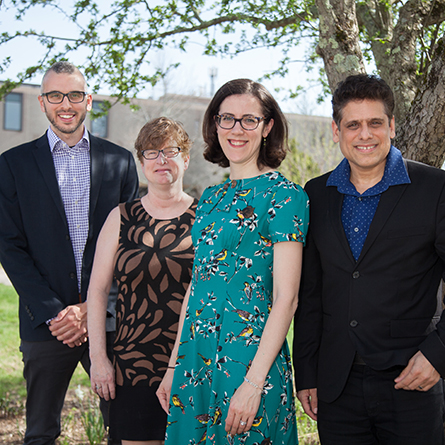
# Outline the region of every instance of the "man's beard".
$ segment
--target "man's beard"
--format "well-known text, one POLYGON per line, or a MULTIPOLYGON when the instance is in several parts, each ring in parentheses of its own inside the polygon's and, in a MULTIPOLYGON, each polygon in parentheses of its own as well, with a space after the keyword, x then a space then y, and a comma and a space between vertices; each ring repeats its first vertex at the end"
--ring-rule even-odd
MULTIPOLYGON (((80 118, 76 126, 72 128, 70 128, 62 127, 58 125, 57 124, 55 120, 55 119, 50 117, 47 112, 46 113, 48 119, 52 126, 60 132, 64 134, 71 134, 77 131, 81 125, 83 125, 84 122, 86 117, 87 111, 83 110, 82 114, 77 114, 81 117, 80 118)), ((46 107, 45 106, 45 111, 46 111, 46 107)))

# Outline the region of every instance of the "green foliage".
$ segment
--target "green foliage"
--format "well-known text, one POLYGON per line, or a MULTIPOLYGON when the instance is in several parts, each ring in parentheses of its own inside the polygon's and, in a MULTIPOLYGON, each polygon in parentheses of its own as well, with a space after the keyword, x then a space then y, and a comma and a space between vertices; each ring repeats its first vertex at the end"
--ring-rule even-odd
POLYGON ((289 140, 289 152, 285 159, 280 167, 280 171, 285 177, 294 182, 303 186, 310 179, 320 175, 321 171, 318 165, 311 156, 298 149, 298 143, 295 139, 289 140))
MULTIPOLYGON (((83 66, 88 78, 94 80, 94 91, 99 85, 108 87, 118 99, 134 97, 148 84, 156 84, 164 74, 153 68, 149 55, 156 49, 180 48, 185 50, 191 35, 200 34, 204 40, 203 53, 210 55, 224 54, 229 57, 256 47, 280 46, 284 52, 298 44, 301 39, 316 34, 313 12, 313 3, 309 1, 293 1, 279 2, 268 0, 254 1, 228 0, 220 2, 181 0, 173 0, 158 2, 148 2, 141 0, 115 0, 108 5, 90 0, 77 1, 59 0, 10 0, 3 8, 15 10, 17 21, 32 14, 33 7, 45 8, 56 12, 58 17, 67 19, 78 26, 78 36, 67 35, 63 36, 53 35, 44 26, 42 31, 33 29, 11 33, 5 32, 0 35, 0 46, 19 39, 34 39, 42 45, 42 55, 31 68, 19 73, 16 80, 19 84, 32 78, 36 71, 42 72, 56 60, 68 59, 80 49, 87 52, 83 66), (241 38, 232 36, 241 26, 241 38), (215 38, 216 32, 228 38, 215 38)), ((0 73, 10 65, 11 57, 0 62, 0 73)), ((284 60, 277 72, 281 75, 285 72, 284 60)))
POLYGON ((99 404, 97 398, 93 398, 94 402, 89 399, 89 404, 87 408, 81 411, 81 421, 83 426, 90 445, 96 445, 101 444, 106 434, 104 427, 103 419, 99 408, 99 404))
MULTIPOLYGON (((24 398, 26 395, 26 388, 23 376, 23 366, 21 354, 19 350, 20 342, 19 333, 18 310, 18 297, 13 287, 0 284, 0 300, 2 303, 0 306, 0 337, 2 340, 0 344, 0 397, 6 404, 8 399, 14 400, 18 398, 24 398)), ((72 386, 78 385, 89 386, 89 377, 80 365, 76 370, 71 381, 72 386)))
POLYGON ((4 396, 0 397, 0 417, 15 417, 21 414, 24 409, 24 405, 21 400, 15 398, 12 401, 10 394, 6 393, 4 396))
MULTIPOLYGON (((82 51, 85 62, 82 66, 96 93, 100 87, 109 89, 117 100, 125 103, 143 90, 147 84, 156 85, 175 64, 160 70, 154 66, 151 57, 154 51, 175 47, 185 51, 191 39, 197 37, 205 55, 231 57, 258 47, 280 48, 282 52, 281 60, 264 75, 263 79, 273 76, 286 76, 290 64, 294 63, 288 52, 302 42, 309 43, 303 62, 304 71, 318 73, 313 81, 323 83, 322 97, 330 92, 325 69, 319 56, 319 32, 321 19, 317 7, 321 0, 260 0, 256 1, 230 0, 215 2, 208 0, 167 0, 163 1, 129 0, 95 1, 89 0, 6 0, 0 3, 2 10, 13 10, 18 21, 31 16, 35 7, 47 9, 51 15, 77 25, 77 34, 53 35, 48 24, 36 23, 34 29, 0 33, 0 46, 15 41, 37 40, 43 50, 14 80, 8 79, 0 88, 0 99, 16 86, 48 68, 54 61, 68 59, 82 51)), ((357 19, 359 45, 363 54, 358 56, 376 66, 378 72, 383 69, 385 76, 396 76, 393 83, 397 84, 397 75, 388 70, 389 56, 399 50, 411 33, 415 36, 415 49, 412 64, 409 70, 417 75, 417 86, 428 70, 434 57, 434 49, 445 31, 445 0, 419 2, 413 0, 400 2, 385 0, 371 1, 357 0, 349 18, 350 24, 331 37, 340 46, 346 45, 349 37, 344 33, 354 26, 357 19)), ((0 60, 0 74, 9 67, 15 55, 0 60)), ((323 17, 327 22, 341 9, 336 2, 328 2, 332 17, 323 17)), ((291 97, 300 93, 297 79, 295 87, 287 91, 291 97)))
POLYGON ((2 303, 0 306, 0 338, 2 339, 0 349, 0 399, 7 404, 8 400, 23 396, 26 394, 25 386, 22 374, 23 366, 19 349, 20 340, 19 337, 18 314, 18 298, 16 293, 12 287, 0 284, 0 300, 2 303))

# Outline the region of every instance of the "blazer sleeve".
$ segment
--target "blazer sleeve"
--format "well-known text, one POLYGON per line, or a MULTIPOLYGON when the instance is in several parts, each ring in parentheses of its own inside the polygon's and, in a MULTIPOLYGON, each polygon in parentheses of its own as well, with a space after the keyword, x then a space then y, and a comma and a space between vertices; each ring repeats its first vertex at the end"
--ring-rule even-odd
POLYGON ((124 203, 139 198, 139 183, 137 171, 135 161, 133 155, 128 151, 127 174, 122 186, 120 203, 124 203))
MULTIPOLYGON (((443 311, 444 303, 444 295, 438 295, 438 310, 441 315, 436 327, 421 344, 419 349, 444 379, 445 377, 445 311, 443 311)), ((443 270, 443 278, 445 278, 445 197, 445 185, 442 175, 442 191, 436 211, 436 226, 435 249, 440 259, 443 270)))
MULTIPOLYGON (((311 222, 309 222, 309 227, 307 239, 303 252, 302 274, 301 278, 299 294, 299 304, 294 319, 293 360, 295 375, 295 382, 297 391, 304 389, 317 388, 318 354, 321 340, 322 326, 322 273, 320 257, 316 244, 312 235, 311 226, 311 222)), ((308 183, 305 189, 309 196, 309 202, 310 204, 311 183, 308 183)), ((309 205, 310 217, 309 221, 312 220, 313 210, 311 205, 309 205)))
POLYGON ((20 297, 21 310, 27 313, 30 323, 34 328, 44 323, 55 315, 66 306, 51 288, 36 266, 35 262, 29 252, 29 248, 22 217, 18 196, 15 177, 6 157, 3 154, 0 158, 0 261, 20 297))

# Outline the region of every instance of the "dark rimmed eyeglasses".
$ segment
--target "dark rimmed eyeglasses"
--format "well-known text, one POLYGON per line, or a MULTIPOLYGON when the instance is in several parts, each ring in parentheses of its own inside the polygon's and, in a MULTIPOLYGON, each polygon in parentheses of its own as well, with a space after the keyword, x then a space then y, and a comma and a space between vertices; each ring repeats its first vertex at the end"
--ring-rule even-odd
POLYGON ((236 122, 239 122, 242 128, 248 131, 255 130, 259 125, 261 121, 266 119, 263 117, 257 117, 250 115, 243 116, 242 118, 236 118, 232 115, 228 114, 223 114, 219 115, 215 115, 214 118, 216 122, 222 129, 226 129, 228 130, 234 128, 236 122))
POLYGON ((53 91, 41 94, 42 97, 46 97, 49 103, 54 104, 58 104, 62 103, 65 97, 67 97, 70 103, 79 103, 83 102, 87 93, 82 91, 72 91, 66 94, 58 91, 53 91))
POLYGON ((141 153, 143 157, 147 160, 154 160, 158 158, 161 153, 164 158, 172 158, 177 157, 181 150, 179 147, 168 147, 161 150, 157 150, 153 149, 143 150, 141 153))

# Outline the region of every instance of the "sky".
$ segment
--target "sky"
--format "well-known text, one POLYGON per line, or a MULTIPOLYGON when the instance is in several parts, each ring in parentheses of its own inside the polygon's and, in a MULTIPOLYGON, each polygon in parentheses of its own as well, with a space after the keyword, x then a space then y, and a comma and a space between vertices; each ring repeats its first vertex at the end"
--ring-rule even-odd
MULTIPOLYGON (((212 57, 202 55, 203 48, 198 36, 194 36, 190 40, 186 53, 173 49, 150 54, 153 65, 164 66, 179 62, 180 66, 171 73, 164 84, 158 84, 155 88, 149 87, 139 96, 142 98, 151 97, 156 99, 165 93, 186 94, 210 97, 212 92, 211 71, 215 73, 213 83, 214 91, 229 80, 242 77, 256 80, 277 67, 281 54, 280 49, 257 49, 243 53, 233 58, 212 57)), ((289 66, 290 72, 285 78, 279 77, 261 82, 275 97, 285 112, 326 116, 331 116, 330 97, 323 104, 318 105, 316 99, 322 88, 310 87, 307 81, 308 77, 301 62, 295 62, 289 66), (285 92, 276 92, 275 88, 293 89, 299 84, 305 86, 305 93, 295 99, 289 99, 285 92)), ((31 16, 23 22, 16 21, 13 12, 5 9, 5 1, 0 8, 0 30, 10 32, 32 28, 38 31, 45 30, 53 35, 73 36, 76 32, 74 25, 66 20, 62 20, 59 14, 49 8, 33 7, 31 16)), ((0 75, 0 81, 12 76, 36 61, 36 54, 42 54, 41 47, 31 37, 0 46, 0 61, 7 56, 13 57, 13 62, 8 70, 0 75)), ((305 48, 294 48, 291 55, 293 60, 302 60, 305 48)), ((70 60, 77 65, 82 65, 82 53, 70 60)), ((34 77, 31 83, 40 84, 41 75, 34 77)), ((101 93, 108 94, 104 89, 101 93)))

